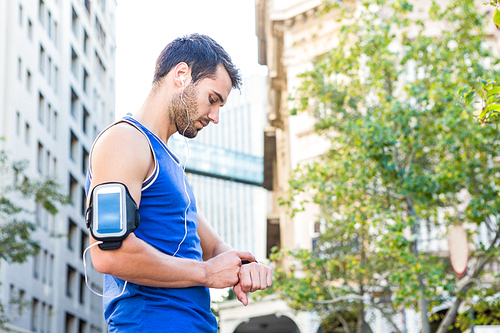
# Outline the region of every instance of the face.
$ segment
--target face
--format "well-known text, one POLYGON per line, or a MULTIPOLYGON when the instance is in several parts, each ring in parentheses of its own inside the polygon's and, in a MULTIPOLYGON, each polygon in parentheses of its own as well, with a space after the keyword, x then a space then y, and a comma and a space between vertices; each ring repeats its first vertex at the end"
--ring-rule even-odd
POLYGON ((219 66, 214 79, 210 78, 206 78, 193 84, 191 81, 180 93, 173 97, 170 107, 170 114, 174 115, 175 123, 177 131, 188 138, 194 138, 200 130, 207 126, 211 121, 216 125, 219 121, 219 110, 226 102, 232 86, 230 78, 223 66, 219 66))

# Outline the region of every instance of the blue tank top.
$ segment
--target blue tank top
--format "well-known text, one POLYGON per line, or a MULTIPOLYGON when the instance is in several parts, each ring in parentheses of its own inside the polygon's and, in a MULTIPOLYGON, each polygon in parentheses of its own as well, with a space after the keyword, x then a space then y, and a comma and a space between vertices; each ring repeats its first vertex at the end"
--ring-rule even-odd
MULTIPOLYGON (((179 160, 158 137, 132 117, 125 117, 118 122, 126 122, 137 128, 148 140, 153 153, 155 166, 154 171, 143 184, 139 209, 141 219, 139 227, 135 231, 136 236, 168 255, 202 261, 202 251, 199 237, 197 233, 198 223, 195 198, 186 179, 185 174, 179 160), (187 234, 184 217, 185 211, 188 206, 187 217, 187 234)), ((210 297, 208 288, 202 286, 185 288, 156 288, 127 283, 125 292, 120 297, 103 299, 104 313, 110 332, 217 332, 217 322, 210 309, 210 297)), ((120 295, 125 281, 106 274, 104 278, 104 295, 109 296, 120 295)), ((87 178, 87 192, 88 192, 92 175, 90 169, 87 178)))

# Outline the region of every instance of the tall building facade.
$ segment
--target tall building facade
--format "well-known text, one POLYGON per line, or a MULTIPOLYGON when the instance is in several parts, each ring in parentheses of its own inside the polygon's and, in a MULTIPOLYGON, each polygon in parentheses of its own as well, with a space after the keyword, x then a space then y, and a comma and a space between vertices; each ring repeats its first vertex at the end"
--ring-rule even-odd
POLYGON ((203 213, 222 239, 235 249, 250 251, 260 260, 264 260, 266 256, 266 219, 268 203, 268 192, 262 187, 263 177, 263 132, 266 122, 266 76, 255 75, 244 78, 241 91, 232 91, 224 107, 220 109, 220 119, 218 125, 213 124, 202 130, 194 140, 189 140, 187 149, 184 139, 176 135, 170 141, 170 145, 179 157, 183 165, 185 164, 189 182, 197 200, 197 207, 203 213))
MULTIPOLYGON (((86 201, 84 187, 89 151, 96 134, 114 120, 115 12, 116 0, 8 0, 0 2, 0 98, 0 136, 5 138, 0 148, 9 152, 12 160, 30 160, 28 174, 33 177, 55 177, 71 200, 69 205, 61 207, 57 216, 51 216, 40 207, 26 207, 36 212, 34 219, 38 227, 34 235, 41 248, 39 254, 24 264, 0 263, 0 295, 6 314, 10 321, 5 329, 16 332, 49 332, 94 333, 107 331, 102 312, 102 299, 86 288, 82 254, 90 241, 84 220, 86 201), (25 305, 22 312, 18 311, 20 307, 11 301, 17 301, 25 305)), ((89 264, 87 268, 89 282, 96 291, 102 291, 102 276, 89 264)))

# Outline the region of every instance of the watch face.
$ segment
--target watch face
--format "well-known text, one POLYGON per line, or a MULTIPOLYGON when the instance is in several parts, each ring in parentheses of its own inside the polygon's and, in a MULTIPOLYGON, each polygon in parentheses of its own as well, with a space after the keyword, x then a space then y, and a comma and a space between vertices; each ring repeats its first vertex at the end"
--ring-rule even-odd
POLYGON ((93 236, 97 239, 105 241, 107 237, 120 237, 126 233, 126 225, 125 220, 126 216, 125 211, 125 199, 126 197, 124 185, 115 183, 97 185, 94 189, 93 198, 94 212, 92 230, 93 236))

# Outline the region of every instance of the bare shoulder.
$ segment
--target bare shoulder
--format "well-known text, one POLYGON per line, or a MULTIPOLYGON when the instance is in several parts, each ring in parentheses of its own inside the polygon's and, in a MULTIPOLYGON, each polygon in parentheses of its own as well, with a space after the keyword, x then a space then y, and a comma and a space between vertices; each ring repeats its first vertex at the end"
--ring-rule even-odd
POLYGON ((132 190, 133 188, 140 189, 142 183, 147 177, 153 163, 153 156, 147 138, 141 132, 131 125, 126 123, 119 123, 106 130, 97 140, 92 151, 91 164, 93 178, 92 181, 93 185, 105 182, 116 181, 124 183, 132 190))

